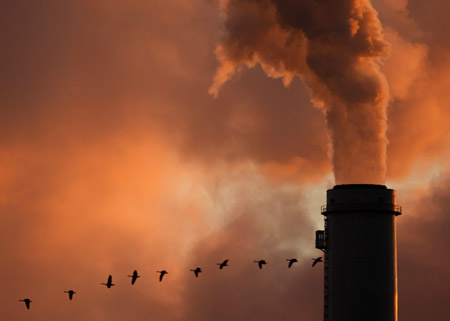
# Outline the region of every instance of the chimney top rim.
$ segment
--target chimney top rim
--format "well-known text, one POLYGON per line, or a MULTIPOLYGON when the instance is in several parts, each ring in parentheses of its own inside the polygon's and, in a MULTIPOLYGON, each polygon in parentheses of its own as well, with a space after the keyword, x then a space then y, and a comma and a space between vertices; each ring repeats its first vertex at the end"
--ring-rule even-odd
POLYGON ((385 185, 373 184, 339 184, 341 185, 336 185, 332 188, 336 190, 347 189, 370 189, 383 190, 387 190, 387 188, 385 185))

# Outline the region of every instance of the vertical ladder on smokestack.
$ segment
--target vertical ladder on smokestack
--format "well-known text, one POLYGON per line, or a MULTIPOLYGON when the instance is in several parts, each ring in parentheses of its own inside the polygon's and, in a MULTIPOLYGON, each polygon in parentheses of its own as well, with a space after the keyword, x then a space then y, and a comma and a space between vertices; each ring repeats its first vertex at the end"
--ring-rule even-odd
POLYGON ((316 243, 315 247, 320 250, 324 252, 324 321, 328 321, 328 304, 327 306, 328 298, 328 272, 327 247, 327 242, 326 238, 327 232, 327 220, 325 216, 324 224, 325 230, 320 230, 316 231, 316 243))
POLYGON ((325 216, 324 223, 324 234, 325 245, 323 250, 324 254, 324 321, 328 321, 328 265, 327 244, 327 237, 328 233, 327 220, 325 216))

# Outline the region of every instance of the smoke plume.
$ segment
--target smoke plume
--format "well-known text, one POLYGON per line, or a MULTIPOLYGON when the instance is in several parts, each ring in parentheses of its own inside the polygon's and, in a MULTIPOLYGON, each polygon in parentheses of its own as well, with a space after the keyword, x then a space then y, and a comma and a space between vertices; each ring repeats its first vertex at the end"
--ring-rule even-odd
POLYGON ((289 84, 294 76, 301 76, 310 92, 312 102, 321 109, 326 116, 332 144, 333 161, 336 183, 384 183, 386 168, 386 109, 388 98, 388 88, 384 77, 379 68, 381 60, 388 50, 388 44, 383 40, 381 24, 369 0, 321 1, 295 0, 222 0, 221 5, 224 29, 221 41, 215 52, 220 64, 209 92, 216 97, 220 87, 245 66, 251 68, 259 64, 269 77, 282 78, 285 85, 289 84))

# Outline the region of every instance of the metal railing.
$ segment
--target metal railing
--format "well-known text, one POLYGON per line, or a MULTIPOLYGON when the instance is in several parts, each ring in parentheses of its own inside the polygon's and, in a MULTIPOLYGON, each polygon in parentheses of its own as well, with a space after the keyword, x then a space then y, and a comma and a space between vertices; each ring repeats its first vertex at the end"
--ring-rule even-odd
POLYGON ((359 210, 380 211, 378 210, 385 211, 390 211, 396 213, 396 215, 400 215, 402 212, 402 207, 399 205, 389 204, 385 204, 368 203, 364 204, 339 204, 335 205, 329 204, 321 206, 321 215, 328 212, 339 211, 352 211, 359 210))

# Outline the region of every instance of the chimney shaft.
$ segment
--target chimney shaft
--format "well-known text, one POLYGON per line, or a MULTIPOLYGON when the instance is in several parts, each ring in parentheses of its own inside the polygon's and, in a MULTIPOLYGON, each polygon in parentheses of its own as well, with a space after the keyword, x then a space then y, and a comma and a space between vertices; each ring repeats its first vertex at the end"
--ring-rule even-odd
POLYGON ((396 205, 395 191, 382 185, 361 185, 338 185, 327 191, 327 205, 322 208, 322 213, 325 217, 325 240, 323 248, 325 255, 325 292, 324 321, 397 321, 397 268, 396 245, 396 216, 401 214, 401 208, 396 205))

